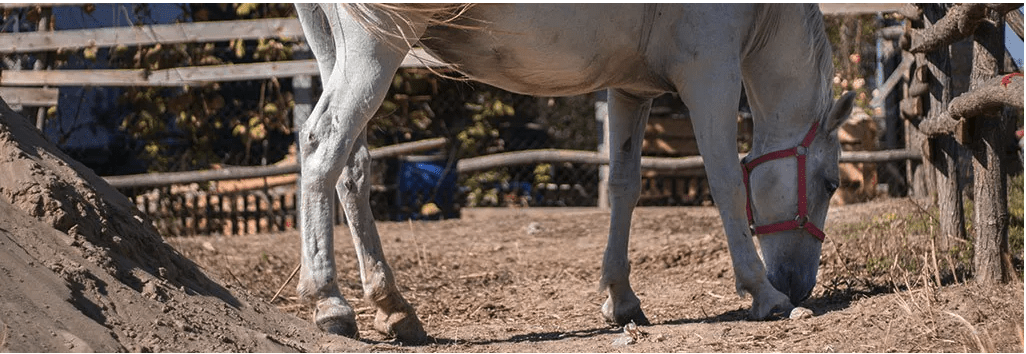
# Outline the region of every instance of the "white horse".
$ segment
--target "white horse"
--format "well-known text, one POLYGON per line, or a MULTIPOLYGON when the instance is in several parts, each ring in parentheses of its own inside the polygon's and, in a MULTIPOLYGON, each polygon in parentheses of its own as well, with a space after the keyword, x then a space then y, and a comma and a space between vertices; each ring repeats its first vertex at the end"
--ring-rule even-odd
POLYGON ((649 323, 629 282, 628 240, 632 213, 639 197, 641 144, 653 97, 675 91, 690 109, 696 138, 727 237, 739 296, 753 295, 751 318, 764 319, 788 311, 808 297, 815 284, 828 201, 838 183, 839 144, 835 132, 851 110, 851 93, 834 102, 830 82, 834 71, 821 13, 815 4, 492 4, 471 6, 298 4, 297 10, 309 43, 317 59, 325 89, 299 135, 302 164, 301 197, 302 270, 298 290, 303 298, 316 301, 315 321, 322 330, 353 337, 358 335, 354 312, 338 291, 333 251, 332 202, 334 186, 342 202, 356 248, 365 298, 377 308, 374 329, 408 343, 424 341, 427 337, 411 305, 400 294, 384 256, 369 205, 368 154, 364 128, 381 102, 402 59, 417 40, 431 53, 473 79, 519 93, 552 96, 575 95, 608 88, 611 219, 607 246, 602 262, 600 289, 609 293, 600 313, 612 324, 649 323), (744 84, 754 116, 754 139, 749 161, 739 165, 736 147, 736 108, 744 84), (757 251, 754 235, 760 235, 757 251))

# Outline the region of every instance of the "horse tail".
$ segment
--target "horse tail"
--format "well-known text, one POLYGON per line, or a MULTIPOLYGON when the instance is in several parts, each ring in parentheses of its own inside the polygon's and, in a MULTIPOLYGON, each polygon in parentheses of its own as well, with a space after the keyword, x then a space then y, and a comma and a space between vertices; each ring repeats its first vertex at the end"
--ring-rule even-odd
POLYGON ((408 50, 418 41, 417 34, 409 33, 409 29, 413 28, 415 24, 425 23, 429 26, 450 26, 464 28, 471 28, 471 26, 460 25, 454 22, 466 13, 473 5, 469 4, 452 4, 418 3, 400 4, 347 3, 341 5, 355 21, 361 24, 364 29, 374 36, 383 39, 387 37, 399 38, 408 44, 408 50))
MULTIPOLYGON (((410 51, 419 40, 418 35, 410 30, 417 24, 426 24, 430 26, 445 26, 469 30, 480 29, 482 26, 468 25, 464 23, 474 23, 464 15, 474 4, 442 4, 428 3, 394 4, 348 3, 339 5, 372 36, 392 45, 399 51, 410 51), (394 38, 400 39, 403 44, 395 44, 394 38)), ((450 75, 427 65, 429 71, 442 77, 454 80, 466 80, 466 78, 450 75)), ((448 63, 443 66, 449 70, 458 71, 460 65, 453 63, 448 63)))

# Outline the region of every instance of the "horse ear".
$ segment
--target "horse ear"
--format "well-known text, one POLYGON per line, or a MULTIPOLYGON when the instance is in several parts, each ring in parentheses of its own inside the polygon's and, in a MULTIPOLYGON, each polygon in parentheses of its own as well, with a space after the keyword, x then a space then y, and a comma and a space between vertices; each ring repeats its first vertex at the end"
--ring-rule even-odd
POLYGON ((847 119, 851 111, 853 105, 855 93, 850 91, 841 96, 837 101, 833 103, 832 107, 829 113, 825 118, 825 120, 821 126, 827 127, 828 131, 832 132, 839 128, 847 119))

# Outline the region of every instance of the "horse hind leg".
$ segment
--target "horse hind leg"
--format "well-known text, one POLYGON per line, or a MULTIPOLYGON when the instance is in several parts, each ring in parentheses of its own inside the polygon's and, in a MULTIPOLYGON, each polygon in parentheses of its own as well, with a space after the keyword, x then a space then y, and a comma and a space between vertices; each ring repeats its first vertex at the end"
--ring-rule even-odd
POLYGON ((608 290, 608 297, 601 309, 604 318, 613 325, 624 325, 632 321, 636 324, 647 325, 649 321, 641 309, 639 300, 631 288, 629 280, 630 266, 627 253, 631 220, 633 211, 640 196, 641 186, 640 158, 644 132, 652 102, 652 98, 640 98, 623 91, 610 89, 608 102, 609 112, 609 144, 610 166, 609 189, 611 208, 610 227, 606 250, 603 258, 600 290, 608 290))
POLYGON ((377 308, 377 312, 374 324, 376 330, 388 336, 393 336, 406 344, 418 344, 427 341, 427 336, 413 308, 401 295, 395 283, 393 274, 384 257, 379 236, 372 214, 369 200, 371 185, 368 173, 371 166, 365 131, 360 137, 336 187, 339 194, 356 250, 365 299, 377 308))

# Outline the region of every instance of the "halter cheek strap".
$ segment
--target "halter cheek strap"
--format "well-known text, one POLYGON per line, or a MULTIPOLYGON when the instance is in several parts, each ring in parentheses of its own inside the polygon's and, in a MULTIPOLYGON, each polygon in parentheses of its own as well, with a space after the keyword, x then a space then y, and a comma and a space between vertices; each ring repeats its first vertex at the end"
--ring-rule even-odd
POLYGON ((806 185, 806 157, 809 147, 814 139, 818 126, 818 122, 813 124, 800 145, 792 148, 780 150, 768 153, 746 163, 742 163, 743 179, 746 190, 746 211, 752 235, 768 234, 777 232, 803 229, 821 241, 825 240, 825 234, 813 223, 809 221, 807 208, 806 185), (789 157, 795 156, 797 160, 798 209, 797 214, 793 220, 774 223, 768 225, 756 226, 753 217, 751 199, 751 189, 749 181, 750 172, 757 166, 765 162, 789 157))

